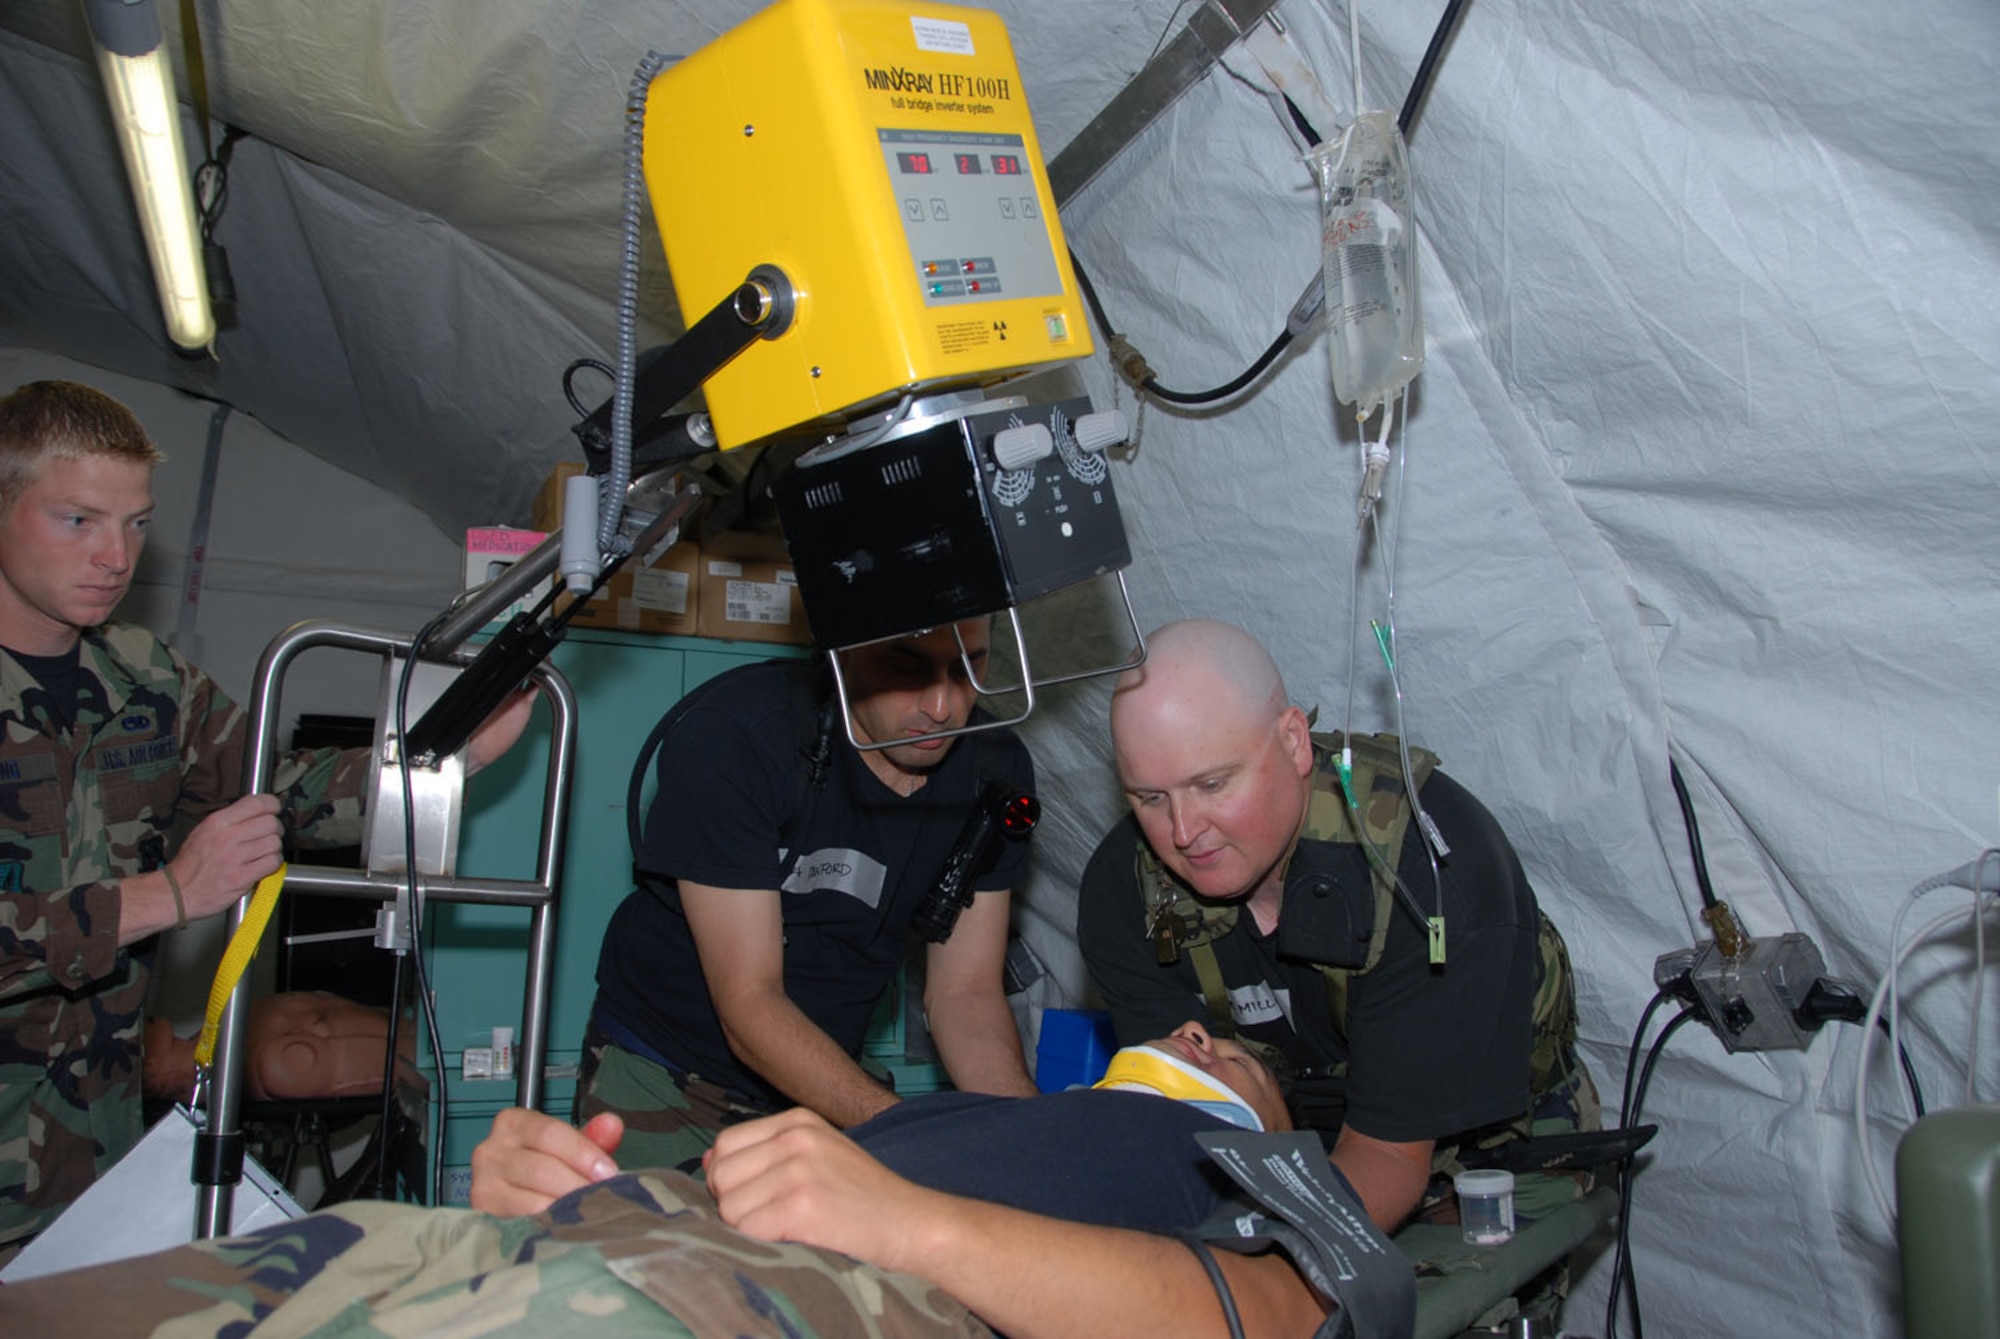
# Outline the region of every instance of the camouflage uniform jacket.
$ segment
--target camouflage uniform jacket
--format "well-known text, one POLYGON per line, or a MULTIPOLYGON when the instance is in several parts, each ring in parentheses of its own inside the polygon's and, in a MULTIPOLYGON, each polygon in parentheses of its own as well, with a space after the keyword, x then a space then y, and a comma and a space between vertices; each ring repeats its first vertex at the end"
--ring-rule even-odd
MULTIPOLYGON (((141 1130, 141 1041, 152 942, 120 947, 120 878, 160 868, 195 823, 241 794, 247 715, 207 676, 140 627, 110 623, 82 635, 73 724, 63 729, 46 692, 12 657, 0 653, 0 1260, 5 1258, 138 1141, 141 1130)), ((358 842, 366 761, 325 750, 288 757, 274 772, 272 789, 286 800, 285 822, 313 846, 358 842)))
POLYGON ((915 1276, 878 1269, 827 1249, 758 1240, 725 1225, 703 1186, 677 1171, 626 1174, 575 1192, 534 1217, 506 1219, 470 1211, 357 1200, 242 1237, 206 1240, 164 1252, 0 1286, 0 1334, 30 1336, 87 1330, 94 1339, 141 1339, 148 1336, 372 1336, 376 1339, 416 1339, 447 1334, 465 1339, 533 1339, 586 1333, 594 1339, 672 1339, 723 1335, 776 1339, 991 1339, 992 1332, 939 1287, 915 1276))

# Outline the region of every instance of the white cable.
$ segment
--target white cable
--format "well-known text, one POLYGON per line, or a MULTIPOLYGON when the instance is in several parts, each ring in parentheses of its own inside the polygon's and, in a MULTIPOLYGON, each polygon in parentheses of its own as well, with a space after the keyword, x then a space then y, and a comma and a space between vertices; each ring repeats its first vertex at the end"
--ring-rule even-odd
POLYGON ((1174 9, 1161 29, 1154 46, 1147 59, 1148 64, 1157 57, 1166 44, 1170 33, 1174 31, 1173 26, 1191 0, 1179 0, 1174 9))
POLYGON ((1353 100, 1354 113, 1358 117, 1364 105, 1362 97, 1362 80, 1360 58, 1360 44, 1358 10, 1360 0, 1348 0, 1350 55, 1353 74, 1353 100))
MULTIPOLYGON (((1385 619, 1379 626, 1371 620, 1371 629, 1380 628, 1377 644, 1388 673, 1393 699, 1393 728, 1398 740, 1402 780, 1432 873, 1436 918, 1442 917, 1442 891, 1439 858, 1450 850, 1419 800, 1408 749, 1403 696, 1394 654, 1394 592, 1395 530, 1383 523, 1379 509, 1367 508, 1358 516, 1354 562, 1351 569, 1348 686, 1346 712, 1343 722, 1342 771, 1351 768, 1356 640, 1360 594, 1360 570, 1368 532, 1372 528, 1385 562, 1385 619)), ((1377 850, 1374 854, 1394 887, 1418 921, 1426 925, 1435 918, 1426 916, 1398 869, 1400 852, 1392 864, 1387 853, 1377 850)), ((1368 445, 1386 451, 1392 424, 1397 420, 1394 399, 1384 402, 1384 420, 1376 442, 1368 445)), ((1395 506, 1400 507, 1406 477, 1400 456, 1395 461, 1395 506)), ((1402 389, 1403 423, 1407 423, 1407 384, 1402 389)))
MULTIPOLYGON (((1350 614, 1348 644, 1347 699, 1342 724, 1343 741, 1350 739, 1353 727, 1352 713, 1358 669, 1356 662, 1358 629, 1358 609, 1361 593, 1360 573, 1363 559, 1365 534, 1363 522, 1357 521, 1356 537, 1350 571, 1350 614)), ((1351 761, 1351 747, 1344 743, 1343 761, 1351 761)))
MULTIPOLYGON (((1387 615, 1393 635, 1395 531, 1381 524, 1374 503, 1380 499, 1380 472, 1391 461, 1387 438, 1397 418, 1392 405, 1385 405, 1384 421, 1377 441, 1371 444, 1360 430, 1365 424, 1365 416, 1357 415, 1356 425, 1364 447, 1364 480, 1361 488, 1350 587, 1349 664, 1347 701, 1342 727, 1344 736, 1351 735, 1353 728, 1352 711, 1356 676, 1355 651, 1360 593, 1360 575, 1368 529, 1372 524, 1384 557, 1387 615)), ((1400 507, 1405 476, 1400 456, 1394 459, 1395 506, 1400 507)), ((1407 419, 1407 385, 1401 406, 1407 419)))
MULTIPOLYGON (((1383 477, 1389 463, 1391 455, 1388 439, 1396 418, 1394 401, 1383 404, 1383 420, 1380 432, 1374 442, 1367 441, 1365 432, 1361 432, 1364 456, 1364 475, 1357 501, 1357 516, 1363 523, 1369 520, 1381 498, 1383 477)), ((1365 427, 1366 413, 1357 415, 1357 429, 1365 427)))
MULTIPOLYGON (((1897 1220, 1895 1209, 1883 1186, 1870 1149, 1866 1113, 1868 1057, 1874 1029, 1880 1016, 1885 995, 1892 997, 1896 970, 1905 957, 1942 930, 1968 915, 1975 917, 1975 924, 1983 927, 1982 912, 1991 906, 2000 905, 2000 899, 1977 890, 1970 907, 1946 912, 1925 925, 1906 947, 1895 949, 1896 930, 1892 932, 1890 967, 1875 990, 1864 1020, 1856 1069, 1854 1111, 1857 1151, 1868 1187, 1887 1225, 1894 1231, 1897 1220)), ((1916 886, 1906 898, 1904 910, 1920 895, 1955 882, 1958 876, 1966 876, 1968 883, 1978 883, 1978 870, 1987 858, 1984 853, 1979 861, 1916 886)), ((1906 1102, 1914 1120, 1914 1104, 1905 1086, 1906 1102)), ((1891 1025, 1891 1052, 1900 1045, 1891 1025)), ((1976 1012, 1971 1019, 1975 1037, 1979 1022, 1976 1012)), ((1903 912, 1899 910, 1897 921, 1899 927, 1903 912)))
MULTIPOLYGON (((1967 1106, 1977 1102, 1976 1079, 1979 1067, 1980 1039, 1978 1020, 1982 1018, 1985 970, 1985 923, 1983 918, 1975 918, 1975 959, 1970 1016, 1972 1025, 1967 1068, 1965 1099, 1967 1106)), ((2000 863, 2000 850, 1988 847, 1975 862, 1972 882, 1977 902, 1977 890, 1983 886, 1981 876, 1989 857, 2000 863)), ((1996 863, 1994 879, 2000 879, 2000 864, 1996 863)))
MULTIPOLYGON (((1988 848, 1974 861, 1921 882, 1906 895, 1893 923, 1889 942, 1892 955, 1887 977, 1888 1035, 1892 1051, 1900 1045, 1900 1000, 1898 976, 1902 955, 1894 952, 1900 942, 1903 919, 1922 896, 1941 887, 1955 886, 1975 891, 1980 889, 1982 868, 1989 856, 2000 855, 2000 849, 1988 848)), ((1983 921, 1975 918, 1976 943, 1974 987, 1978 992, 1984 961, 1984 938, 1983 921)), ((1976 1023, 1979 1016, 1975 1000, 1972 1051, 1976 1062, 1978 1034, 1976 1023)), ((1905 1105, 1910 1121, 1917 1119, 1913 1097, 1905 1093, 1905 1105)), ((1977 1069, 1968 1067, 1968 1099, 1973 1075, 1977 1069)))
MULTIPOLYGON (((1353 69, 1354 104, 1353 111, 1356 116, 1361 111, 1360 90, 1358 15, 1355 11, 1355 0, 1347 0, 1346 5, 1349 34, 1350 58, 1353 69)), ((1337 28, 1340 22, 1338 14, 1328 0, 1315 0, 1316 6, 1330 27, 1337 28)))
MULTIPOLYGON (((1431 867, 1437 918, 1443 918, 1441 879, 1438 861, 1450 854, 1447 842, 1422 805, 1408 752, 1408 733, 1399 678, 1392 666, 1392 683, 1396 692, 1397 733, 1404 785, 1431 867)), ((1401 450, 1396 457, 1395 505, 1401 508, 1406 481, 1407 430, 1409 389, 1406 381, 1399 396, 1401 413, 1396 413, 1398 400, 1388 400, 1383 403, 1384 421, 1378 444, 1386 450, 1392 421, 1399 434, 1401 450)), ((1385 561, 1385 615, 1391 659, 1395 654, 1395 632, 1394 609, 1395 534, 1400 534, 1400 510, 1394 533, 1384 535, 1385 561)))
MULTIPOLYGON (((1394 578, 1396 564, 1396 537, 1400 532, 1400 518, 1406 485, 1407 426, 1409 417, 1408 400, 1408 383, 1404 384, 1400 397, 1400 413, 1387 413, 1381 439, 1386 444, 1391 420, 1394 420, 1399 432, 1399 445, 1402 449, 1397 453, 1395 464, 1393 505, 1398 517, 1396 529, 1384 536, 1385 553, 1386 597, 1390 619, 1393 627, 1394 578)), ((1385 403, 1385 414, 1390 407, 1385 403)))

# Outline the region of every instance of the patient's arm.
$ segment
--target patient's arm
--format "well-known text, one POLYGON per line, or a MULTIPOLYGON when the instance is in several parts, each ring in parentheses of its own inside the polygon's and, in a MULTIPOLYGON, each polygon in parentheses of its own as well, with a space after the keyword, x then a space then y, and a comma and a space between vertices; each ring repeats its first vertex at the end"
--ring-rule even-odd
POLYGON ((603 1112, 578 1129, 554 1117, 524 1108, 508 1108, 497 1114, 490 1134, 472 1151, 471 1207, 497 1215, 516 1216, 539 1213, 564 1194, 618 1174, 619 1169, 611 1157, 622 1140, 625 1125, 615 1113, 603 1112))
MULTIPOLYGON (((929 1279, 959 1298, 993 1327, 1019 1339, 1125 1334, 1214 1336, 1227 1332, 1220 1305, 1204 1270, 1186 1245, 1156 1235, 1072 1223, 926 1189, 896 1175, 812 1113, 796 1110, 723 1130, 707 1161, 708 1180, 726 1222, 761 1238, 804 1242, 929 1279)), ((1248 1257, 1219 1249, 1214 1254, 1228 1281, 1247 1336, 1310 1336, 1324 1318, 1324 1310, 1292 1266, 1277 1253, 1248 1257)))
POLYGON ((1385 1233, 1395 1232, 1417 1207, 1429 1179, 1434 1141, 1388 1142, 1364 1135, 1347 1124, 1341 1130, 1330 1153, 1331 1160, 1346 1178, 1379 1228, 1385 1233))

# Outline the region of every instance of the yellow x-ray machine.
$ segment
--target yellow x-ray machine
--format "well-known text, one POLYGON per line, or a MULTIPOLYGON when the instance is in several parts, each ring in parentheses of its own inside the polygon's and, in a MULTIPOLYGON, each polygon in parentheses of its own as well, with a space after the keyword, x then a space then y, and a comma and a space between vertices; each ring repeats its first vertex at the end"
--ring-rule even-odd
MULTIPOLYGON (((894 0, 779 0, 674 65, 650 55, 635 79, 628 133, 627 209, 618 393, 576 427, 595 477, 572 480, 562 569, 575 589, 601 582, 622 551, 645 550, 692 504, 671 467, 702 451, 760 445, 803 449, 772 488, 815 643, 832 651, 1003 611, 1014 626, 1020 682, 979 691, 1018 694, 1019 710, 990 724, 1013 724, 1033 710, 1036 687, 1137 665, 1145 653, 1122 574, 1131 559, 1104 452, 1128 437, 1122 413, 1094 412, 1084 396, 1037 400, 1006 383, 1094 351, 1019 73, 1004 26, 987 10, 894 0), (1039 678, 1031 668, 1017 610, 1024 602, 1105 574, 1116 576, 1136 653, 1122 664, 1039 678), (633 356, 640 179, 659 229, 686 330, 672 345, 633 356), (580 527, 575 508, 601 500, 618 513, 580 527), (698 388, 706 391, 707 414, 672 413, 698 388)), ((407 741, 418 762, 450 754, 509 685, 561 636, 561 626, 509 627, 407 741)), ((546 575, 556 560, 535 555, 437 634, 446 646, 546 575)), ((845 719, 840 657, 831 657, 845 719)))
POLYGON ((979 384, 1093 352, 1012 49, 998 17, 976 9, 863 0, 781 0, 662 74, 653 86, 646 117, 645 174, 677 294, 686 312, 706 310, 767 264, 789 277, 794 295, 790 328, 711 375, 705 387, 719 442, 729 448, 802 425, 833 424, 911 391, 979 384))
MULTIPOLYGON (((840 648, 1004 610, 1079 581, 1121 571, 1130 558, 1103 450, 1126 437, 1122 414, 1093 412, 1084 398, 1036 404, 1001 383, 1094 351, 1012 47, 1000 19, 985 10, 889 0, 780 0, 658 76, 651 86, 644 121, 645 182, 683 313, 725 312, 743 346, 702 380, 717 442, 724 449, 803 433, 816 442, 774 489, 815 641, 840 648)), ((1023 648, 1023 681, 1031 708, 1034 684, 1023 648)), ((703 344, 702 321, 680 343, 703 344)))

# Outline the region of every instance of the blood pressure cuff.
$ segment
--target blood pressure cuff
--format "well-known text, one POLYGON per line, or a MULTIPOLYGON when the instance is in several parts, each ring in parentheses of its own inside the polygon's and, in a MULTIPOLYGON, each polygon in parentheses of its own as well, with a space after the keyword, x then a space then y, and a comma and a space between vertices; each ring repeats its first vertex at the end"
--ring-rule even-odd
POLYGON ((1331 1306, 1315 1339, 1410 1339, 1415 1329, 1416 1287, 1412 1264, 1379 1229, 1330 1163, 1319 1137, 1311 1132, 1259 1133, 1242 1129, 1199 1133, 1196 1140, 1240 1188, 1240 1199, 1227 1203, 1193 1233, 1197 1240, 1250 1254, 1275 1245, 1285 1251, 1307 1282, 1331 1306))

